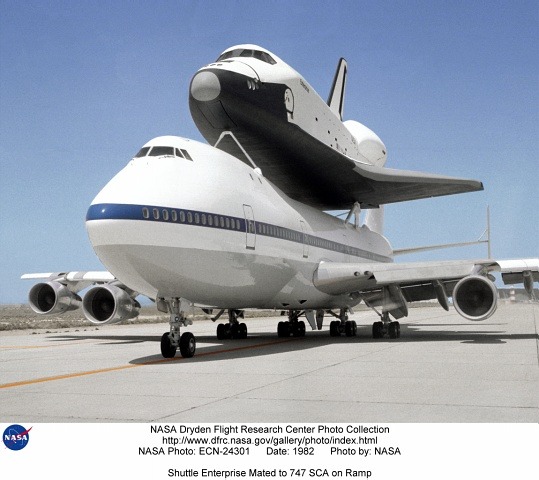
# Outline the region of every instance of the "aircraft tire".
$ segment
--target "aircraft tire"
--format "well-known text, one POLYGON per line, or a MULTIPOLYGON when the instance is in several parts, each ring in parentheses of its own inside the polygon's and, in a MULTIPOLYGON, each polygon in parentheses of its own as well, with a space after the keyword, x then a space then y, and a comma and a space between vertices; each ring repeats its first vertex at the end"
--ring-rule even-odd
POLYGON ((190 358, 194 356, 196 349, 196 340, 194 335, 190 332, 184 332, 180 338, 180 344, 179 346, 182 357, 186 358, 190 358))
POLYGON ((291 331, 291 329, 290 322, 286 321, 287 322, 279 322, 278 327, 278 337, 283 338, 285 338, 290 337, 291 331))
POLYGON ((330 336, 332 337, 336 337, 340 336, 340 334, 339 327, 341 322, 337 321, 332 321, 330 324, 330 336))
POLYGON ((248 332, 247 327, 245 323, 240 323, 238 326, 237 338, 242 339, 246 339, 248 334, 248 332))
POLYGON ((383 324, 380 320, 380 322, 374 322, 373 324, 372 331, 372 335, 374 339, 377 339, 382 338, 383 334, 383 324))
POLYGON ((219 340, 223 340, 226 339, 226 328, 224 324, 220 323, 217 327, 217 332, 216 332, 218 341, 219 340))
POLYGON ((395 339, 399 337, 400 335, 400 324, 397 322, 390 322, 388 329, 388 333, 390 338, 395 339))
POLYGON ((235 323, 237 324, 232 324, 230 325, 228 338, 234 339, 238 339, 241 338, 239 328, 239 324, 235 323))
POLYGON ((296 323, 291 323, 292 331, 292 335, 295 337, 304 337, 306 331, 305 322, 301 321, 300 321, 296 323))
POLYGON ((345 325, 345 332, 347 337, 351 337, 356 336, 357 332, 357 325, 355 321, 347 321, 345 325))
POLYGON ((166 332, 162 335, 161 340, 161 352, 163 357, 166 358, 174 358, 177 350, 177 347, 172 345, 170 339, 170 332, 166 332))

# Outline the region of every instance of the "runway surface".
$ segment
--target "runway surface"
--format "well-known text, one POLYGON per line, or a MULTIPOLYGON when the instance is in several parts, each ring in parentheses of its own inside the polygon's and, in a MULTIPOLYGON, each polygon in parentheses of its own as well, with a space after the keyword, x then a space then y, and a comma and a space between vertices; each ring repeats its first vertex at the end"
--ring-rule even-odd
POLYGON ((372 312, 359 312, 350 317, 358 323, 358 337, 331 338, 328 331, 330 318, 326 317, 323 331, 308 332, 305 338, 279 339, 275 333, 280 317, 247 320, 249 339, 216 341, 214 322, 197 322, 189 328, 197 337, 197 355, 191 359, 163 359, 160 354, 160 337, 169 324, 128 325, 66 330, 34 334, 30 331, 2 332, 0 340, 0 421, 5 423, 52 422, 429 422, 539 422, 539 308, 537 304, 500 305, 495 315, 484 322, 468 322, 453 311, 447 312, 440 308, 419 308, 410 310, 410 316, 401 323, 401 339, 371 339, 371 325, 376 319, 372 312))

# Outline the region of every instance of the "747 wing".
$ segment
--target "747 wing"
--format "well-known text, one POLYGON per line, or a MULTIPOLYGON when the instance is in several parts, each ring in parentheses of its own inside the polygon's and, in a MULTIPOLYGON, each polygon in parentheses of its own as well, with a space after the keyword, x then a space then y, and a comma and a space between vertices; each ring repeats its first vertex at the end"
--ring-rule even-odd
POLYGON ((489 317, 495 312, 497 305, 497 290, 492 272, 501 272, 504 284, 523 284, 530 297, 534 297, 533 282, 539 282, 539 259, 523 259, 498 261, 490 260, 399 263, 378 263, 374 264, 321 262, 314 275, 314 283, 317 288, 325 293, 334 295, 349 294, 364 301, 370 308, 382 308, 382 320, 387 324, 389 313, 396 319, 408 316, 408 303, 423 300, 436 299, 444 309, 448 310, 450 296, 458 313, 468 320, 483 320, 489 317))

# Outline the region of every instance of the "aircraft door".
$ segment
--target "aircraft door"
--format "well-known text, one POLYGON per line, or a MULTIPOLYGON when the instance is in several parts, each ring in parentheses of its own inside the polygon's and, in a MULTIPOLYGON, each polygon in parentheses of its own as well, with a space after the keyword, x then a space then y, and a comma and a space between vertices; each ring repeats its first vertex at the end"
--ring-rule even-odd
POLYGON ((343 260, 346 264, 347 263, 351 261, 349 254, 349 250, 347 245, 348 245, 346 240, 347 238, 346 234, 343 234, 343 246, 344 244, 343 260))
POLYGON ((300 220, 300 224, 302 233, 303 255, 303 258, 308 258, 309 248, 308 244, 307 237, 305 222, 302 220, 300 220))
POLYGON ((253 210, 251 206, 243 204, 243 206, 246 224, 246 248, 254 250, 256 243, 256 228, 253 210))

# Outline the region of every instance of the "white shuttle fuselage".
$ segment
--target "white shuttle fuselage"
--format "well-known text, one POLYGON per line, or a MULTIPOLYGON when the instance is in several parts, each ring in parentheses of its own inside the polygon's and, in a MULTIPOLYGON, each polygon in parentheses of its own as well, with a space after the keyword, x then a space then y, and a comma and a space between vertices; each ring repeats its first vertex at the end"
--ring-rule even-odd
POLYGON ((310 309, 352 306, 361 300, 357 297, 346 295, 328 295, 313 287, 313 276, 320 262, 392 262, 392 250, 386 239, 365 227, 357 228, 334 217, 290 199, 256 170, 224 152, 204 144, 176 137, 158 137, 144 147, 170 147, 187 153, 191 160, 175 155, 137 156, 107 184, 94 200, 88 212, 86 224, 90 239, 97 255, 110 272, 125 285, 153 299, 181 297, 202 306, 237 309, 246 308, 310 309))
POLYGON ((221 140, 222 133, 228 131, 233 133, 250 157, 248 161, 261 168, 265 176, 291 198, 322 210, 350 209, 356 202, 363 208, 375 208, 384 204, 480 190, 484 187, 479 181, 385 168, 387 149, 379 137, 367 127, 356 121, 342 119, 346 79, 347 65, 344 59, 340 60, 327 104, 299 73, 273 53, 254 45, 241 45, 225 50, 216 61, 201 68, 191 79, 189 98, 190 111, 196 125, 209 143, 239 158, 244 157, 234 142, 221 140))
MULTIPOLYGON (((242 45, 226 50, 217 61, 204 67, 193 77, 190 90, 192 113, 198 128, 210 139, 215 138, 216 130, 234 128, 237 124, 254 128, 257 116, 261 123, 260 113, 269 112, 295 126, 324 145, 357 161, 369 164, 384 165, 387 158, 386 147, 380 138, 368 128, 356 121, 342 121, 342 112, 344 101, 344 86, 334 94, 337 98, 333 109, 323 100, 303 76, 273 53, 254 45, 242 45), (218 118, 210 113, 218 110, 208 103, 213 101, 220 102, 223 114, 218 118), (203 115, 198 114, 199 108, 203 115), (233 109, 233 114, 227 115, 233 109), (202 118, 207 111, 207 117, 202 118)), ((261 124, 260 128, 270 135, 268 125, 261 124)), ((341 68, 346 69, 346 63, 341 64, 337 73, 338 77, 341 68)), ((345 71, 341 80, 345 83, 345 71)), ((336 89, 337 78, 333 84, 336 89)))

